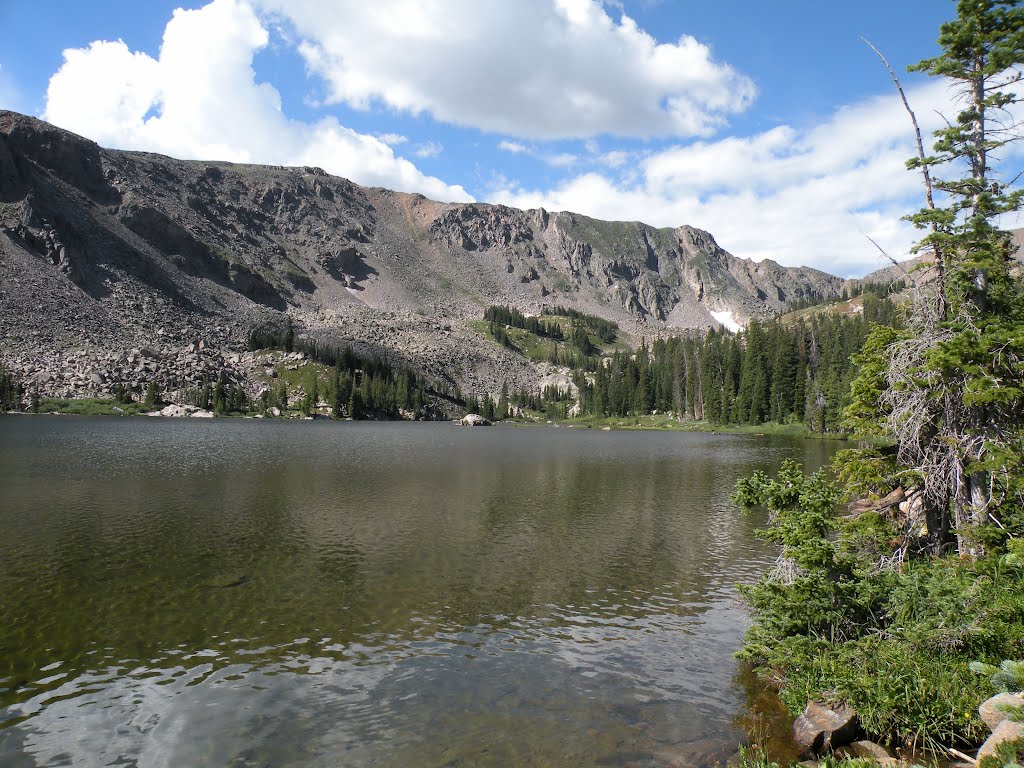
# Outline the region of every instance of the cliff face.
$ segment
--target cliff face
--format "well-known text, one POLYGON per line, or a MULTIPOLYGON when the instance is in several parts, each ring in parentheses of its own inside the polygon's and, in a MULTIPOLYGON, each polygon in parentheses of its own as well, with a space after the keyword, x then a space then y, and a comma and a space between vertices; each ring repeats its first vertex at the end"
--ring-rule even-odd
POLYGON ((151 154, 105 150, 86 139, 20 114, 0 111, 0 361, 37 375, 83 357, 109 356, 144 347, 166 357, 193 346, 230 352, 241 348, 251 327, 289 314, 308 332, 409 362, 430 375, 454 379, 468 391, 495 390, 504 378, 512 387, 534 382, 535 370, 472 332, 465 320, 478 319, 485 304, 507 304, 533 314, 549 303, 569 306, 616 321, 634 335, 713 326, 727 313, 737 321, 775 313, 795 298, 838 296, 844 281, 821 272, 737 259, 720 248, 710 234, 688 227, 657 229, 634 222, 603 222, 578 215, 477 204, 441 204, 419 196, 359 186, 315 168, 288 168, 177 160, 151 154))

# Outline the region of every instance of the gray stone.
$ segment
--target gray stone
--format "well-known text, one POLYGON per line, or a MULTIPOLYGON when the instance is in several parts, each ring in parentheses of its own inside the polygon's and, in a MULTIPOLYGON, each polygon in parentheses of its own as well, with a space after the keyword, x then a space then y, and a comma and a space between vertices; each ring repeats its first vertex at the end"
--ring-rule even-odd
POLYGON ((186 406, 174 404, 169 404, 159 411, 152 412, 150 415, 155 415, 174 418, 187 417, 199 410, 193 406, 186 406))
POLYGON ((882 761, 894 758, 886 748, 874 742, 867 740, 859 740, 853 742, 846 746, 838 748, 835 752, 836 756, 841 758, 848 757, 866 759, 877 761, 882 761))
POLYGON ((460 423, 464 426, 491 426, 491 422, 478 414, 468 414, 462 418, 460 423))
POLYGON ((1005 709, 1013 707, 1024 707, 1024 694, 1018 693, 1000 693, 990 698, 981 704, 978 711, 981 718, 990 729, 994 731, 999 725, 1007 719, 1005 709))
POLYGON ((859 722, 856 712, 851 708, 844 706, 833 709, 820 702, 811 701, 793 724, 793 737, 810 755, 822 755, 838 747, 847 745, 853 741, 859 732, 859 722))

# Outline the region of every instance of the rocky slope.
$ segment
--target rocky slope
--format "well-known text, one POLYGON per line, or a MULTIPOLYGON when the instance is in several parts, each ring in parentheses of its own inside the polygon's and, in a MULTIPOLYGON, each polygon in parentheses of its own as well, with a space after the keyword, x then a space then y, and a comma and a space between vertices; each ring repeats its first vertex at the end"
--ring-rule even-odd
POLYGON ((838 296, 845 281, 812 269, 787 269, 769 261, 755 263, 729 255, 705 232, 693 228, 657 229, 635 222, 603 222, 579 215, 478 204, 443 204, 418 196, 359 186, 315 168, 289 168, 178 160, 152 154, 106 150, 86 139, 24 115, 0 111, 0 362, 36 380, 47 394, 102 394, 118 379, 136 387, 155 379, 164 391, 175 391, 214 369, 247 382, 260 363, 243 351, 250 329, 290 316, 302 332, 384 355, 476 392, 535 384, 539 372, 522 359, 486 341, 468 325, 489 304, 508 304, 530 314, 556 303, 615 320, 633 337, 704 327, 776 313, 795 298, 838 296))

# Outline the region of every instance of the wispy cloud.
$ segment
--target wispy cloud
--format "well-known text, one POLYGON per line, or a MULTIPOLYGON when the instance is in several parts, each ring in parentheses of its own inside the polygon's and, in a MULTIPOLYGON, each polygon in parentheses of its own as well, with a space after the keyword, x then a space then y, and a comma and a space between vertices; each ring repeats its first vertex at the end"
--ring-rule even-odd
POLYGON ((395 133, 385 133, 381 134, 377 134, 376 137, 389 146, 396 146, 404 144, 408 142, 408 138, 403 135, 395 133))
POLYGON ((437 156, 445 149, 441 143, 434 141, 428 141, 416 145, 413 150, 413 154, 417 157, 422 158, 432 158, 437 156))
POLYGON ((518 142, 506 140, 502 140, 497 145, 500 150, 516 154, 530 153, 530 148, 523 144, 518 142))
MULTIPOLYGON (((606 170, 584 170, 549 188, 530 188, 511 182, 493 187, 490 198, 511 205, 575 211, 602 218, 640 220, 659 226, 693 225, 711 231, 723 246, 738 255, 755 259, 770 258, 787 265, 808 265, 845 275, 859 275, 883 265, 884 260, 868 239, 868 235, 895 257, 905 257, 919 233, 901 218, 922 204, 919 176, 906 170, 905 160, 914 153, 909 121, 897 97, 884 96, 839 108, 815 127, 801 128, 784 125, 753 135, 675 145, 640 157, 601 152, 595 142, 586 147, 609 166, 606 170)), ((931 81, 910 89, 909 96, 927 132, 941 125, 940 112, 953 113, 949 92, 941 82, 931 81)))

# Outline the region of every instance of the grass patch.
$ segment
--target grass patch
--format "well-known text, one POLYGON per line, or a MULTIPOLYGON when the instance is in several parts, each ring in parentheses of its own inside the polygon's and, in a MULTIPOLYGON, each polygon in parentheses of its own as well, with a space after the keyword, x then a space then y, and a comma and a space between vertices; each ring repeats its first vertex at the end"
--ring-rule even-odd
MULTIPOLYGON (((505 330, 510 341, 514 346, 513 351, 534 362, 545 362, 550 360, 556 349, 565 350, 575 350, 564 341, 558 341, 537 335, 524 329, 507 326, 505 330)), ((632 351, 621 332, 619 331, 615 340, 607 345, 594 333, 588 331, 587 335, 592 346, 602 355, 610 355, 617 351, 632 351)), ((500 346, 491 332, 489 322, 484 320, 469 321, 470 327, 493 343, 500 346)), ((562 328, 563 335, 567 335, 572 327, 572 320, 566 317, 554 315, 546 315, 542 317, 545 322, 554 321, 562 328)))
POLYGON ((80 398, 68 399, 43 397, 40 401, 39 413, 50 414, 54 413, 72 415, 108 415, 129 416, 142 415, 151 410, 140 403, 134 402, 125 404, 119 403, 113 399, 97 398, 80 398))
POLYGON ((766 423, 754 425, 718 425, 706 421, 680 420, 669 414, 649 414, 649 415, 621 417, 617 416, 607 417, 585 416, 564 420, 559 423, 566 425, 595 428, 610 427, 614 429, 664 430, 721 434, 772 435, 817 439, 846 439, 845 435, 826 434, 820 435, 810 432, 804 425, 795 423, 766 423))

